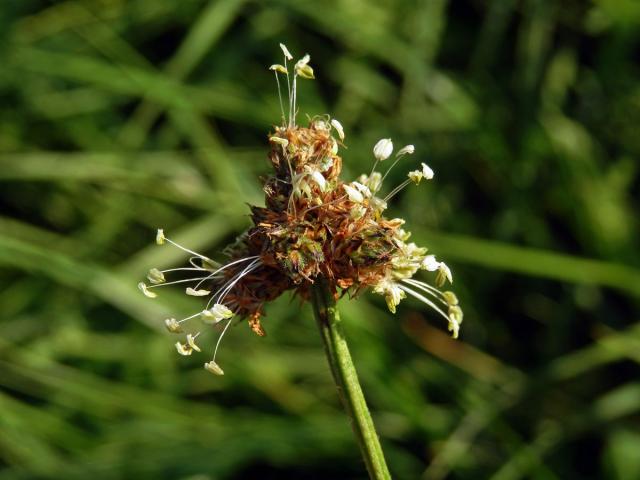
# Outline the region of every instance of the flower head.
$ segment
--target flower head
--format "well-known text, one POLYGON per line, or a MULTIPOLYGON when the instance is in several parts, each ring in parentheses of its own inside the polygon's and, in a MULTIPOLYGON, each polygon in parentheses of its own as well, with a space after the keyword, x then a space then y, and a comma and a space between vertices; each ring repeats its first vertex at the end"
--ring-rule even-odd
POLYGON ((186 333, 186 341, 174 344, 179 354, 188 355, 201 350, 196 343, 202 323, 221 331, 215 346, 212 360, 204 364, 206 370, 217 375, 224 373, 215 361, 219 345, 234 319, 245 319, 252 331, 261 336, 266 335, 262 324, 267 304, 289 290, 305 300, 309 299, 311 286, 322 277, 336 295, 356 296, 369 289, 383 296, 390 311, 394 313, 402 300, 410 296, 426 304, 446 321, 453 336, 457 338, 463 314, 454 292, 439 290, 447 282, 452 283, 452 271, 425 248, 408 241, 411 233, 403 229, 404 219, 387 219, 384 214, 390 199, 412 182, 433 179, 433 171, 423 162, 421 168, 410 172, 406 180, 383 196, 384 182, 390 171, 402 158, 415 152, 414 145, 407 145, 398 151, 390 167, 383 173, 375 170, 379 163, 388 159, 394 151, 391 138, 379 140, 373 148, 375 162, 371 171, 350 182, 341 179, 342 161, 338 148, 345 137, 342 124, 328 116, 316 116, 306 128, 296 124, 296 77, 313 79, 308 54, 297 61, 289 73, 288 66, 293 57, 287 48, 281 44, 285 63, 271 66, 278 80, 279 73, 286 75, 289 97, 288 113, 282 108, 282 123, 269 135, 271 174, 264 183, 265 205, 251 207, 252 226, 224 250, 227 259, 219 263, 166 237, 162 228, 157 232, 156 241, 159 245, 170 244, 189 255, 189 266, 167 270, 151 269, 148 275, 150 285, 141 282, 138 287, 147 297, 156 298, 156 288, 177 284, 184 286, 187 295, 206 299, 206 305, 199 311, 180 320, 169 318, 164 321, 170 333, 186 333), (433 272, 435 285, 413 278, 420 271, 433 272))

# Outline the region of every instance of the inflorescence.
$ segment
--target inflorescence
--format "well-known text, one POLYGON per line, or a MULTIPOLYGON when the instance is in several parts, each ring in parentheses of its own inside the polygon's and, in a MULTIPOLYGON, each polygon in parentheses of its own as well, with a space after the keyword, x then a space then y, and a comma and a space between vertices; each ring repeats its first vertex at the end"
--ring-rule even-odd
POLYGON ((325 279, 336 296, 356 296, 369 289, 385 298, 389 310, 394 313, 399 302, 409 295, 428 305, 448 322, 448 329, 456 339, 464 316, 455 293, 440 289, 453 278, 449 267, 423 248, 409 241, 410 233, 402 228, 405 221, 399 218, 389 219, 383 216, 389 200, 409 184, 431 180, 435 174, 424 162, 419 169, 409 172, 405 181, 385 194, 381 193, 383 182, 393 167, 404 157, 414 153, 413 144, 401 148, 383 175, 377 168, 391 158, 394 148, 391 139, 382 139, 372 148, 375 161, 369 174, 363 174, 355 181, 345 183, 340 178, 342 160, 338 153, 345 137, 342 125, 327 115, 311 118, 308 128, 296 125, 297 78, 314 79, 307 54, 295 63, 291 72, 287 64, 294 59, 283 44, 284 63, 270 66, 276 77, 283 121, 269 137, 271 148, 269 159, 274 171, 264 183, 265 207, 251 206, 252 226, 224 250, 228 260, 221 264, 174 242, 158 229, 156 241, 159 245, 171 244, 190 255, 188 267, 165 270, 151 269, 148 275, 149 285, 141 282, 138 287, 147 297, 156 298, 155 288, 168 285, 187 284, 186 295, 209 298, 204 309, 181 320, 165 319, 166 328, 174 334, 186 333, 185 341, 176 343, 177 352, 185 356, 201 350, 196 341, 201 332, 196 329, 200 324, 224 325, 216 343, 212 360, 203 365, 207 370, 220 376, 224 373, 215 361, 220 342, 235 317, 247 320, 251 329, 260 336, 266 335, 260 322, 266 303, 291 290, 305 300, 310 298, 310 290, 315 280, 321 277, 325 279), (435 273, 434 285, 412 278, 420 269, 435 273), (286 82, 288 107, 285 113, 280 86, 281 75, 286 82), (181 275, 188 276, 167 282, 165 275, 181 275))

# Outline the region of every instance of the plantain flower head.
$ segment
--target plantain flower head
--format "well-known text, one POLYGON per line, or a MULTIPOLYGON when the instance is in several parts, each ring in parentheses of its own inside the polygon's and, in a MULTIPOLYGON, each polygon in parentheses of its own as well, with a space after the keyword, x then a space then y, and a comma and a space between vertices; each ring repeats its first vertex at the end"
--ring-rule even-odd
POLYGON ((370 173, 348 182, 341 178, 342 160, 338 150, 346 137, 341 123, 327 115, 312 118, 306 128, 296 123, 297 79, 314 79, 308 54, 290 66, 293 56, 282 43, 283 63, 270 66, 278 82, 282 121, 268 136, 270 148, 268 158, 273 172, 264 180, 265 206, 250 206, 252 225, 223 251, 227 258, 219 263, 174 241, 159 228, 155 243, 180 249, 188 256, 188 266, 166 270, 151 269, 148 275, 149 285, 141 282, 138 287, 148 298, 156 298, 156 288, 177 284, 186 285, 185 294, 206 300, 203 309, 180 320, 172 318, 165 320, 166 329, 173 334, 186 334, 185 341, 174 344, 179 354, 189 355, 202 349, 196 343, 201 325, 220 330, 211 361, 205 363, 203 368, 216 375, 225 374, 215 360, 221 340, 235 319, 245 320, 252 331, 261 336, 266 335, 262 323, 267 304, 286 292, 292 292, 303 300, 309 300, 313 283, 323 277, 336 297, 356 297, 367 290, 383 296, 389 310, 394 314, 402 300, 410 296, 427 305, 445 320, 453 338, 458 337, 463 314, 455 293, 440 289, 453 281, 452 271, 425 248, 408 241, 411 234, 403 228, 404 220, 385 218, 384 213, 390 200, 411 183, 417 184, 434 177, 433 170, 423 162, 418 169, 409 172, 405 181, 394 188, 385 189, 384 182, 392 168, 405 156, 414 154, 416 148, 410 144, 400 149, 389 167, 383 173, 376 168, 393 154, 393 143, 390 138, 380 139, 373 148, 374 163, 370 173), (280 77, 287 83, 288 108, 281 102, 280 77), (420 272, 428 272, 434 284, 414 278, 420 272))

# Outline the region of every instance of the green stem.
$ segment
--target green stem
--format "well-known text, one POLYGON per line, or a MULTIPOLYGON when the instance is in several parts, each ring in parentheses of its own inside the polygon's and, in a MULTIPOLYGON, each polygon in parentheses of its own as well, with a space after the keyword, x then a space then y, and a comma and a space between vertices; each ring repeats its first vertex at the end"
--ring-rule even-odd
POLYGON ((345 337, 335 299, 325 281, 319 279, 313 289, 313 302, 314 312, 322 337, 326 353, 337 388, 339 396, 348 415, 371 479, 380 480, 391 478, 377 434, 358 379, 345 337))

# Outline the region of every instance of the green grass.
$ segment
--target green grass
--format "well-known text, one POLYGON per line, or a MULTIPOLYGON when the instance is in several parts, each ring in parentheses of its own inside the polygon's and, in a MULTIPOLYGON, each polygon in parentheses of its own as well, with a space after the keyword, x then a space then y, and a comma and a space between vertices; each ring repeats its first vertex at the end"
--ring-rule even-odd
POLYGON ((259 176, 267 172, 267 132, 280 119, 276 91, 268 66, 279 60, 278 42, 284 41, 296 56, 309 51, 318 80, 299 85, 300 117, 331 112, 345 127, 344 176, 354 177, 370 169, 374 142, 391 136, 397 146, 415 143, 417 153, 389 177, 392 186, 417 162, 426 161, 437 173, 429 186, 407 190, 391 205, 391 215, 404 217, 416 240, 450 263, 466 316, 460 341, 452 341, 438 317, 407 300, 393 317, 374 295, 339 303, 346 332, 394 479, 637 478, 640 443, 640 243, 639 212, 640 11, 633 0, 558 3, 541 0, 487 2, 335 1, 72 0, 52 2, 25 0, 0 7, 0 412, 0 479, 116 479, 365 478, 365 469, 338 401, 309 306, 283 297, 268 308, 263 340, 241 324, 226 337, 219 357, 227 375, 216 378, 201 369, 206 357, 179 358, 162 326, 163 318, 193 311, 200 303, 168 289, 153 302, 135 288, 149 268, 182 264, 182 255, 154 244, 155 229, 162 226, 174 238, 213 257, 249 224, 247 203, 262 203, 259 176))

